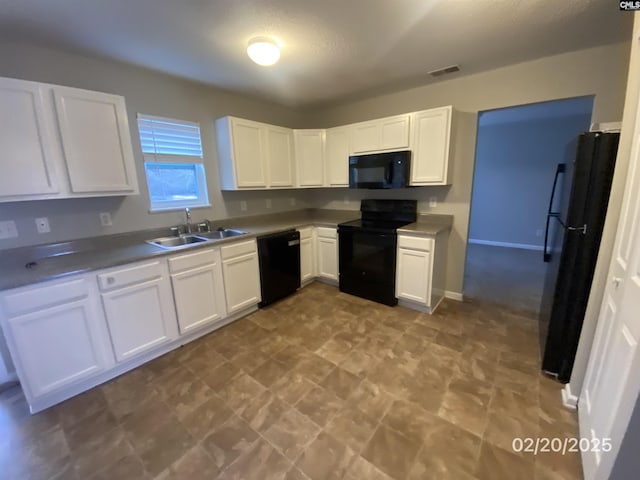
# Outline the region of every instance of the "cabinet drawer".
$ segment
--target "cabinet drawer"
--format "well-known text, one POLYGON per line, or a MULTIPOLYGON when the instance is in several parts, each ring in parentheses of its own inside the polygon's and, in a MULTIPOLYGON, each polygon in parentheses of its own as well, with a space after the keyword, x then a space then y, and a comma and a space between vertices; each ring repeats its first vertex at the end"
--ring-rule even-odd
POLYGON ((159 261, 148 263, 118 270, 111 271, 97 276, 99 286, 102 291, 120 288, 125 286, 150 280, 160 278, 162 274, 159 261))
POLYGON ((168 260, 170 273, 175 273, 215 263, 216 260, 215 249, 207 249, 209 250, 199 251, 194 253, 173 257, 168 260))
POLYGON ((318 237, 327 238, 333 238, 333 239, 337 238, 337 231, 335 228, 321 227, 317 227, 316 229, 318 237))
POLYGON ((3 311, 7 317, 13 317, 28 312, 41 310, 47 307, 77 300, 84 298, 88 296, 88 289, 86 280, 82 278, 71 281, 50 285, 38 286, 13 293, 9 293, 1 297, 3 311))
POLYGON ((222 259, 227 259, 250 253, 257 252, 257 248, 256 239, 251 240, 242 242, 234 243, 234 244, 221 247, 221 253, 222 259))
POLYGON ((302 228, 298 229, 298 230, 300 234, 300 238, 301 240, 308 239, 312 237, 312 227, 304 227, 306 228, 302 228))
POLYGON ((429 251, 433 251, 434 245, 434 239, 432 238, 419 237, 409 236, 398 236, 398 247, 403 248, 418 250, 429 251))

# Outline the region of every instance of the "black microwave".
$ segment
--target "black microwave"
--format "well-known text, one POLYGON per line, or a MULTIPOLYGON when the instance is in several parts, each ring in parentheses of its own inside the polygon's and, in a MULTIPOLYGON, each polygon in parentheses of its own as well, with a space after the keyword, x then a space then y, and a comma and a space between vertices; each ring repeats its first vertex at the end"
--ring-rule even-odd
POLYGON ((409 184, 411 151, 398 151, 394 152, 349 156, 349 188, 374 189, 386 189, 407 187, 409 184))

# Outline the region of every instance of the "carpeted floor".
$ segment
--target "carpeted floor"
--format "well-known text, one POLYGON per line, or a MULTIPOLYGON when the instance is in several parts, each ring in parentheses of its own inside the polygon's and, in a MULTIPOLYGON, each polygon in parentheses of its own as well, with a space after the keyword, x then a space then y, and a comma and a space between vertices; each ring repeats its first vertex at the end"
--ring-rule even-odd
POLYGON ((542 252, 538 251, 473 244, 468 244, 465 275, 464 292, 465 298, 471 298, 485 301, 536 314, 539 311, 547 266, 542 259, 542 252))

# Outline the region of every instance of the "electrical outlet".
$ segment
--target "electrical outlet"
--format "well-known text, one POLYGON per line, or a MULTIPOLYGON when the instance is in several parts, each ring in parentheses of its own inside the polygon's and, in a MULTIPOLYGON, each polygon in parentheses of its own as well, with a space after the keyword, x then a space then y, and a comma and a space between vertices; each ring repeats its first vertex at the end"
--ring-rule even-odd
POLYGON ((6 221, 0 221, 0 239, 6 239, 18 237, 18 234, 15 222, 16 221, 10 220, 6 221))
POLYGON ((291 206, 295 206, 296 204, 296 199, 293 197, 291 197, 290 200, 290 204, 291 206))
POLYGON ((240 207, 241 211, 247 211, 247 202, 245 201, 240 201, 240 207))
POLYGON ((432 195, 429 199, 429 206, 430 208, 434 208, 437 207, 437 197, 433 196, 432 195))
POLYGON ((112 226, 112 221, 111 214, 108 212, 103 212, 99 214, 100 220, 102 226, 112 226))
POLYGON ((536 232, 536 237, 542 237, 543 233, 543 230, 541 229, 537 229, 536 232))
POLYGON ((40 218, 36 218, 35 221, 38 233, 41 234, 49 233, 51 231, 48 219, 47 217, 42 217, 40 218))
POLYGON ((349 202, 349 198, 346 194, 343 198, 343 202, 344 204, 348 204, 349 202))
POLYGON ((266 208, 268 209, 272 208, 272 203, 271 199, 266 199, 266 208))

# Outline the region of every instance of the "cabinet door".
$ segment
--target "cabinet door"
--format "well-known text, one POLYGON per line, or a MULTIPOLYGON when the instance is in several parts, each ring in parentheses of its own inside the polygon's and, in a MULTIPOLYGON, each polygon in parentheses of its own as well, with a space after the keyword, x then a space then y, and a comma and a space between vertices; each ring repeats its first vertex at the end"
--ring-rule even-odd
POLYGON ((430 252, 413 250, 403 248, 399 248, 398 251, 396 275, 396 297, 417 302, 426 306, 430 306, 430 289, 431 265, 430 252))
POLYGON ((353 153, 361 153, 377 151, 405 149, 409 147, 409 137, 410 115, 406 114, 391 117, 387 117, 368 122, 353 125, 352 130, 353 140, 353 153))
POLYGON ((9 334, 15 346, 16 366, 22 370, 21 381, 26 383, 31 397, 37 397, 60 389, 66 386, 104 371, 110 365, 103 345, 109 341, 101 337, 97 323, 101 320, 89 298, 82 299, 9 319, 9 334))
POLYGON ((297 130, 294 132, 295 144, 295 152, 298 180, 298 186, 317 187, 322 186, 324 182, 324 130, 297 130))
POLYGON ((381 133, 380 124, 377 120, 373 122, 369 122, 357 124, 352 126, 352 147, 353 153, 364 153, 379 150, 381 145, 381 133))
POLYGON ((107 321, 117 361, 124 361, 177 338, 177 328, 170 288, 166 277, 137 284, 110 292, 102 294, 103 303, 107 321))
POLYGON ((223 260, 223 275, 224 279, 225 295, 228 313, 231 314, 259 303, 261 298, 258 257, 256 252, 240 256, 223 260))
POLYGON ((237 187, 253 188, 260 187, 266 187, 265 154, 263 131, 262 125, 256 122, 233 118, 231 120, 232 124, 233 158, 237 187))
POLYGON ((415 113, 412 123, 412 150, 411 185, 442 185, 447 184, 452 107, 444 107, 415 113))
POLYGON ((410 115, 401 115, 399 116, 389 117, 381 120, 381 131, 380 150, 387 150, 404 149, 409 148, 409 137, 410 115))
POLYGON ((321 277, 337 281, 338 279, 338 263, 337 242, 335 238, 317 237, 318 253, 318 275, 321 277))
POLYGON ((50 126, 51 122, 46 114, 48 108, 43 87, 36 83, 4 78, 0 78, 0 144, 2 148, 0 184, 0 197, 12 197, 16 200, 26 196, 58 193, 58 188, 55 176, 55 163, 59 156, 59 146, 54 139, 50 126))
POLYGON ((348 163, 350 152, 350 136, 348 127, 339 127, 326 130, 326 152, 327 184, 330 186, 348 186, 349 182, 348 167, 348 163))
POLYGON ((313 238, 309 237, 310 238, 300 239, 301 278, 301 282, 305 282, 314 278, 315 274, 315 260, 313 238))
POLYGON ((171 276, 179 328, 181 334, 212 323, 224 318, 226 312, 224 296, 224 289, 222 277, 222 271, 218 251, 216 263, 185 271, 171 276))
POLYGON ((289 129, 268 125, 265 127, 266 135, 266 158, 268 169, 269 187, 294 187, 293 131, 289 129))
POLYGON ((69 177, 71 192, 76 194, 97 193, 138 193, 138 187, 128 121, 124 98, 120 96, 56 86, 53 91, 60 133, 69 177))

